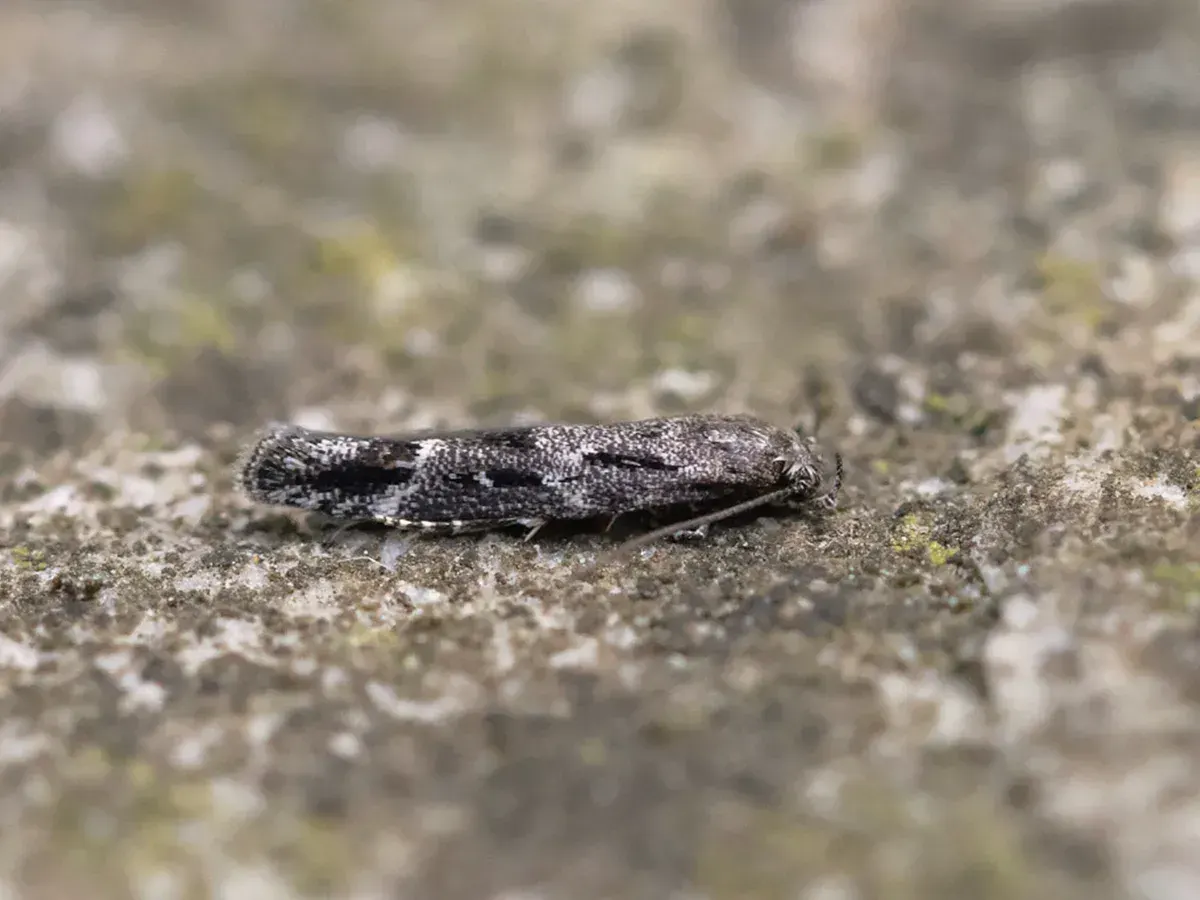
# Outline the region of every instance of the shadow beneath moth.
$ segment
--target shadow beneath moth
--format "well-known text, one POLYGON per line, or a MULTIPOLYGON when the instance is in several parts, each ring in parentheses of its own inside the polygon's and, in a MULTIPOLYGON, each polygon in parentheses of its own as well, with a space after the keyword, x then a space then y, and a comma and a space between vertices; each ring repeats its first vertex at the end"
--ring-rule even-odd
POLYGON ((691 516, 626 541, 618 550, 631 550, 670 535, 702 535, 709 524, 762 507, 832 511, 836 506, 843 475, 842 457, 836 453, 833 481, 824 480, 822 461, 813 441, 755 418, 738 415, 686 415, 601 425, 559 424, 380 437, 314 431, 291 425, 269 425, 238 458, 236 485, 250 499, 265 504, 319 512, 337 519, 367 521, 434 534, 458 534, 517 526, 525 527, 527 540, 549 522, 586 520, 640 513, 662 522, 664 515, 686 511, 691 516))

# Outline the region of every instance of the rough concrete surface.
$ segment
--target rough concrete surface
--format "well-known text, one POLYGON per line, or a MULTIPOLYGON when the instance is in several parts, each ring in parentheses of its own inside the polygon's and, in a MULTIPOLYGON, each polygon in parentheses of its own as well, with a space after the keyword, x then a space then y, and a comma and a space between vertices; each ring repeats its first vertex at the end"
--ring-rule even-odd
POLYGON ((668 0, 643 4, 562 0, 8 0, 0 6, 0 897, 789 900, 1200 897, 1200 13, 1192 0, 668 0), (563 419, 596 422, 688 411, 746 412, 812 430, 848 462, 841 508, 825 521, 757 516, 716 527, 706 542, 662 542, 614 563, 601 527, 428 540, 254 506, 234 494, 229 469, 243 443, 270 419, 369 433, 563 419))

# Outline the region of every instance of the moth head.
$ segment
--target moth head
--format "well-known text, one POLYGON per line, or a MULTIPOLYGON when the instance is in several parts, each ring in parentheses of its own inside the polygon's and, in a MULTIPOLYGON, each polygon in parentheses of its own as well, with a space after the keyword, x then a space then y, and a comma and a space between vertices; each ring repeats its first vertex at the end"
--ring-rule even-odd
POLYGON ((780 468, 780 481, 793 486, 799 491, 816 487, 822 480, 822 460, 814 439, 793 431, 790 435, 791 439, 790 446, 777 457, 780 468))
POLYGON ((812 462, 811 458, 807 460, 792 460, 785 463, 782 480, 792 487, 799 493, 809 492, 814 489, 821 483, 822 477, 820 468, 812 462))

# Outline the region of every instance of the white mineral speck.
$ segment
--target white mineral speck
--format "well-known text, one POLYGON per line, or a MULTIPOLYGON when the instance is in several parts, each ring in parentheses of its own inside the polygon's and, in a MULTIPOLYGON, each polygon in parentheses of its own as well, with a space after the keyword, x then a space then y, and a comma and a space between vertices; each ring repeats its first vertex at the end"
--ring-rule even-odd
POLYGON ((1005 455, 1007 461, 1012 464, 1023 455, 1044 456, 1052 445, 1062 442, 1061 427, 1066 414, 1067 388, 1063 385, 1052 384, 1035 386, 1017 398, 1013 406, 1013 415, 1009 425, 1005 455))
POLYGON ((84 175, 98 177, 109 173, 123 162, 128 154, 128 145, 109 108, 101 99, 93 95, 86 95, 76 99, 55 120, 50 139, 52 153, 64 164, 84 175))
POLYGON ((590 312, 615 312, 627 309, 635 305, 639 298, 639 291, 628 274, 618 269, 593 269, 582 274, 575 287, 574 296, 576 303, 590 312))

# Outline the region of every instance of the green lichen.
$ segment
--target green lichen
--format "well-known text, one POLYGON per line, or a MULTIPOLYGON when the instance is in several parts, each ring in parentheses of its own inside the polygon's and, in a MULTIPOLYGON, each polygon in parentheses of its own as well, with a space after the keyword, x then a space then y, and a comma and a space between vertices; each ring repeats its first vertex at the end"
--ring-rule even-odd
POLYGON ((40 572, 45 570, 48 565, 44 552, 40 549, 33 548, 23 545, 18 545, 10 551, 14 565, 19 570, 40 572))
POLYGON ((932 420, 946 422, 957 428, 976 436, 982 436, 993 426, 997 417, 994 411, 978 407, 970 396, 960 393, 943 394, 938 392, 930 392, 924 397, 923 404, 925 411, 932 420))
POLYGON ((612 267, 626 267, 645 254, 645 234, 639 229, 630 229, 627 224, 596 214, 588 214, 557 222, 546 236, 551 242, 542 254, 551 268, 570 274, 579 269, 612 267))
POLYGON ((857 164, 862 157, 864 148, 863 135, 849 129, 832 129, 814 136, 809 146, 807 157, 809 165, 820 171, 847 169, 857 164))
POLYGON ((271 78, 241 86, 230 94, 226 111, 227 123, 244 148, 258 155, 265 160, 284 158, 307 138, 311 127, 310 113, 300 101, 301 95, 289 86, 273 83, 271 78))
POLYGON ((101 227, 108 239, 114 242, 118 251, 130 251, 177 234, 184 227, 201 194, 196 174, 186 168, 172 167, 143 167, 134 171, 107 209, 101 227))
POLYGON ((336 894, 351 882, 361 863, 361 847, 357 847, 340 823, 309 816, 291 821, 277 840, 274 853, 286 861, 285 873, 294 888, 303 896, 330 896, 336 894))
POLYGON ((911 802, 893 785, 874 779, 851 779, 842 787, 837 815, 829 818, 738 805, 715 811, 709 820, 719 822, 702 843, 697 862, 696 887, 714 900, 771 900, 801 896, 805 888, 827 879, 856 886, 854 893, 908 900, 939 896, 969 896, 994 900, 1033 896, 1052 896, 1013 818, 986 792, 945 800, 935 807, 911 802))
POLYGON ((227 306, 217 299, 199 295, 189 295, 180 298, 174 307, 175 313, 178 317, 177 332, 177 345, 182 348, 214 347, 223 351, 233 351, 237 342, 236 333, 227 306))
POLYGON ((1200 605, 1200 563, 1192 562, 1174 563, 1162 562, 1151 567, 1150 576, 1151 580, 1163 587, 1172 601, 1172 605, 1190 609, 1200 605))
POLYGON ((208 784, 179 779, 141 760, 126 760, 97 745, 86 745, 65 760, 61 772, 62 780, 71 785, 70 799, 55 805, 49 836, 65 865, 120 890, 138 892, 139 886, 151 883, 158 877, 169 872, 190 897, 203 886, 203 874, 194 849, 194 837, 188 834, 202 828, 211 815, 211 791, 208 784))
POLYGON ((1042 297, 1048 311, 1053 315, 1065 315, 1080 321, 1091 329, 1099 327, 1111 311, 1111 302, 1105 294, 1102 281, 1102 275, 1096 264, 1046 252, 1037 262, 1037 272, 1043 282, 1042 297))
POLYGON ((315 239, 306 281, 296 286, 296 293, 314 298, 313 313, 329 337, 343 344, 366 344, 384 353, 404 354, 412 330, 422 328, 443 335, 451 333, 469 299, 479 300, 422 263, 423 255, 419 240, 403 223, 391 227, 375 221, 363 221, 353 227, 315 239))
POLYGON ((383 648, 388 650, 398 647, 402 643, 400 633, 394 628, 390 626, 376 626, 363 623, 356 623, 341 632, 341 640, 348 646, 356 649, 365 650, 383 648))
POLYGON ((580 744, 578 750, 580 759, 583 764, 592 767, 600 767, 609 762, 611 755, 605 742, 598 738, 589 738, 580 744))
POLYGON ((936 541, 930 541, 928 548, 928 556, 932 564, 936 566, 941 566, 946 564, 958 555, 959 551, 958 548, 948 547, 936 541))
POLYGON ((124 343, 119 352, 120 357, 144 367, 159 377, 165 377, 183 361, 193 358, 197 351, 210 348, 227 354, 235 351, 239 344, 237 323, 231 303, 223 296, 182 290, 176 290, 170 302, 142 314, 132 313, 126 317, 124 343))
POLYGON ((365 288, 373 289, 401 264, 395 246, 380 229, 368 223, 361 223, 354 228, 338 234, 322 238, 317 241, 315 257, 315 266, 317 274, 347 277, 353 279, 365 288))
MULTIPOLYGON (((782 900, 797 896, 802 885, 824 874, 836 874, 839 856, 844 856, 849 848, 836 828, 825 826, 819 822, 768 810, 734 810, 733 821, 703 841, 696 863, 696 885, 703 895, 714 900, 782 900)), ((853 850, 860 852, 862 848, 856 845, 853 850)))
POLYGON ((933 527, 919 514, 914 512, 904 515, 893 529, 892 549, 898 554, 907 555, 923 553, 930 563, 935 566, 945 565, 957 556, 959 552, 958 548, 945 545, 931 538, 933 527))
POLYGON ((893 529, 893 540, 892 547, 895 552, 901 554, 908 554, 923 547, 927 544, 931 531, 929 525, 916 513, 909 513, 902 517, 893 529))

